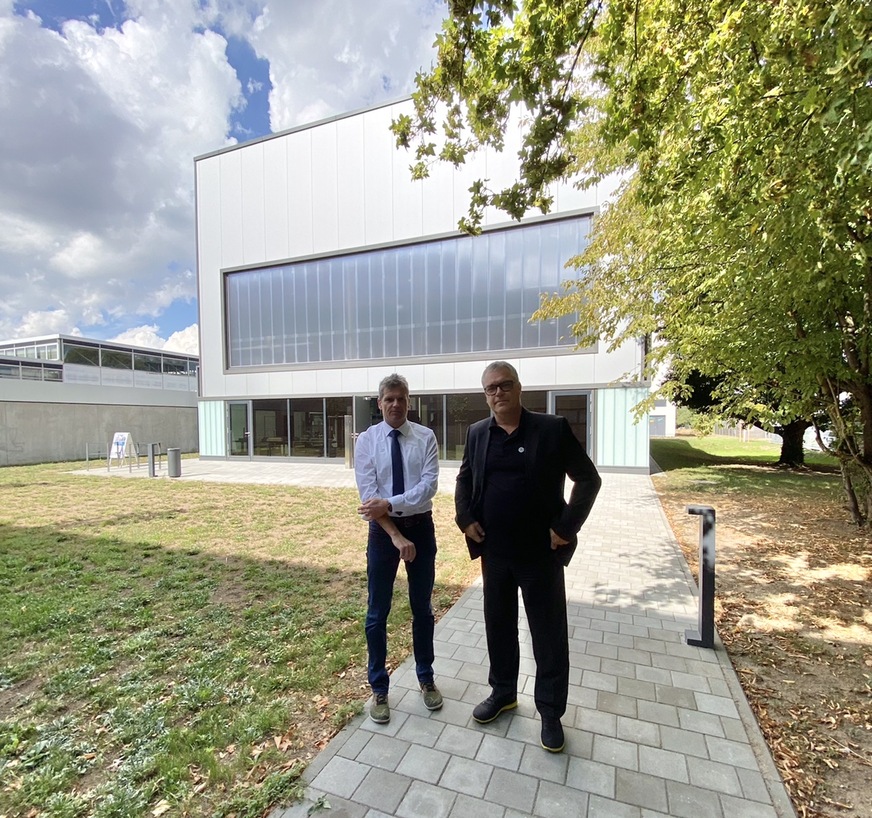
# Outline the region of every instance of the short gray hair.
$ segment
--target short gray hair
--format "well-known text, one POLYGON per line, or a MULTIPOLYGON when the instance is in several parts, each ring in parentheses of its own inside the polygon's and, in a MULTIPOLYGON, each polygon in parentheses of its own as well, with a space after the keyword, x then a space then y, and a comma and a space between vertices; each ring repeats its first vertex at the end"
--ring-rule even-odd
POLYGON ((406 378, 396 373, 392 373, 382 379, 379 385, 379 399, 381 399, 386 391, 396 389, 402 389, 408 398, 409 394, 409 386, 406 378))
POLYGON ((520 384, 520 380, 517 371, 513 365, 505 361, 494 361, 486 366, 482 374, 482 383, 487 374, 497 371, 507 371, 512 377, 516 384, 520 384))

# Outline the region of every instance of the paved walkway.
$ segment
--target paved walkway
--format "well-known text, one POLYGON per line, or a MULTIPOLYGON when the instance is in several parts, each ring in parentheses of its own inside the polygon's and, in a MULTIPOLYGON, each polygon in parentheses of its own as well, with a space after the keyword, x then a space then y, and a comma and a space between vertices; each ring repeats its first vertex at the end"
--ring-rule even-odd
MULTIPOLYGON (((519 708, 482 727, 471 719, 472 707, 487 695, 487 658, 478 583, 470 588, 436 626, 436 680, 446 699, 442 711, 428 712, 421 703, 411 658, 392 675, 390 724, 377 726, 363 713, 346 726, 310 764, 304 777, 309 786, 306 801, 275 811, 270 818, 299 818, 322 814, 336 818, 663 818, 792 818, 795 814, 725 651, 690 647, 684 641, 685 630, 696 628, 698 611, 692 578, 659 505, 649 477, 606 473, 602 490, 567 575, 571 660, 569 708, 563 720, 568 744, 563 754, 549 754, 539 747, 539 724, 532 698, 534 666, 525 616, 520 617, 523 640, 519 708)), ((184 459, 180 479, 353 486, 353 474, 341 464, 236 463, 184 459)), ((452 492, 456 465, 442 468, 440 491, 452 492)), ((112 474, 128 476, 127 470, 113 468, 112 474)))

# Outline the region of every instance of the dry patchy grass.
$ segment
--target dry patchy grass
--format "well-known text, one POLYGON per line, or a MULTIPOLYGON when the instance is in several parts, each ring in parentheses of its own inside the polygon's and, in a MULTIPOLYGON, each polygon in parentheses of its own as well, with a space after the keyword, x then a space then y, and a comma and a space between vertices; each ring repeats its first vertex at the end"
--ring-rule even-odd
MULTIPOLYGON (((654 483, 671 525, 696 576, 699 539, 698 518, 686 515, 688 503, 711 504, 717 511, 717 626, 800 817, 867 818, 872 814, 872 625, 872 542, 852 525, 842 503, 838 479, 828 470, 811 469, 801 472, 781 472, 757 459, 732 460, 724 455, 702 468, 679 468, 654 476, 654 483)), ((776 449, 757 449, 774 462, 776 449)))

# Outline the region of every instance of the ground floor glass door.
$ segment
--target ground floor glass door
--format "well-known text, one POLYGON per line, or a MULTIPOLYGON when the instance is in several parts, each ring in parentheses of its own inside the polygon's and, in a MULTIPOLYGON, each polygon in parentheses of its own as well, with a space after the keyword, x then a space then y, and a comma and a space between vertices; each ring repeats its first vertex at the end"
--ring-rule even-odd
POLYGON ((590 435, 592 427, 590 420, 591 392, 574 392, 572 393, 552 393, 551 398, 553 403, 552 410, 553 414, 560 415, 566 418, 577 438, 581 441, 589 455, 592 455, 590 435))
POLYGON ((250 433, 251 425, 250 421, 249 402, 228 402, 228 422, 227 426, 229 439, 228 450, 231 456, 251 458, 250 443, 250 433))

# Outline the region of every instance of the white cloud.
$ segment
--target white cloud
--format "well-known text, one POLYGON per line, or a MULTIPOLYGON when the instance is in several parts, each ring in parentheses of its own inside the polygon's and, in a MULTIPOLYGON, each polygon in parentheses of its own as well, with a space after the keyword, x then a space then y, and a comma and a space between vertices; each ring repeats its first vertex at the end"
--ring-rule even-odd
POLYGON ((199 329, 197 323, 184 329, 174 333, 168 338, 164 348, 169 350, 191 354, 199 355, 199 329))
POLYGON ((0 0, 0 267, 0 338, 56 332, 99 335, 154 325, 168 334, 177 328, 161 323, 187 311, 170 308, 196 299, 193 157, 234 143, 233 133, 254 133, 238 121, 247 93, 256 92, 259 80, 246 75, 240 79, 228 61, 226 36, 247 39, 259 57, 270 61, 270 126, 275 130, 395 98, 411 90, 414 72, 430 62, 432 44, 445 8, 434 0, 386 0, 368 5, 357 0, 320 0, 316 3, 263 0, 131 0, 99 6, 118 26, 100 27, 96 16, 46 27, 34 14, 21 12, 29 1, 0 0))
POLYGON ((172 333, 166 341, 159 333, 159 325, 151 324, 131 328, 107 340, 139 346, 197 355, 199 354, 199 334, 198 325, 194 324, 182 330, 172 333))
POLYGON ((316 4, 292 3, 270 3, 255 23, 250 39, 259 56, 269 60, 272 89, 270 97, 270 118, 272 130, 276 132, 305 122, 399 97, 411 91, 416 72, 432 63, 434 38, 446 11, 445 3, 430 1, 414 3, 407 0, 382 0, 376 4, 345 0, 321 0, 316 4))

